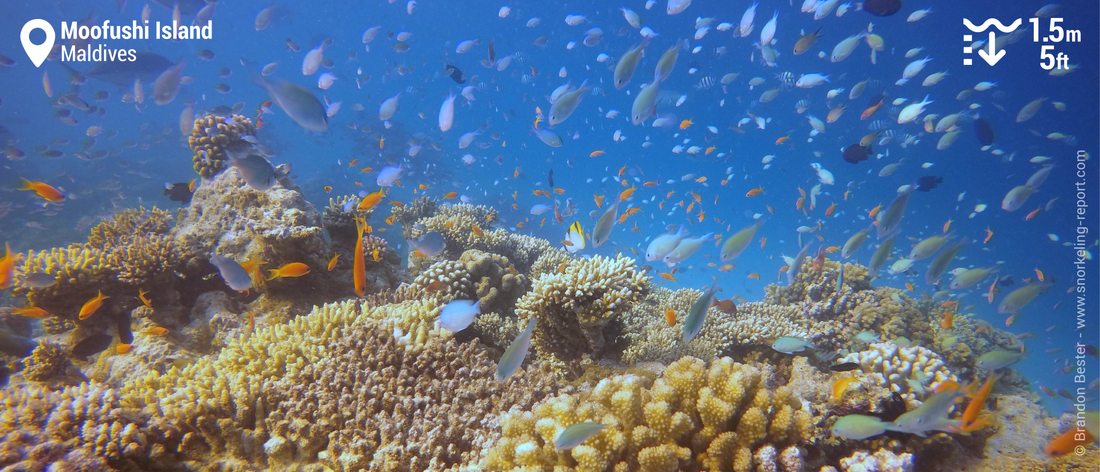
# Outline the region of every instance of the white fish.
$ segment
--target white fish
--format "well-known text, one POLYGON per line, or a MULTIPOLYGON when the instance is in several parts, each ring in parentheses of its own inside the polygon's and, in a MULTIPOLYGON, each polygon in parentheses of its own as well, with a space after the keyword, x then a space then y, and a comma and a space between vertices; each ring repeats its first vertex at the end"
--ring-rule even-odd
POLYGON ((795 83, 795 86, 799 88, 811 88, 829 82, 829 76, 817 73, 810 73, 808 74, 802 74, 795 83))
POLYGON ((683 238, 679 243, 672 251, 665 255, 662 259, 669 267, 673 267, 687 259, 698 251, 702 247, 703 243, 711 239, 713 233, 708 233, 697 238, 683 238))
POLYGON ((641 26, 641 21, 639 15, 631 9, 623 7, 620 7, 624 18, 630 26, 638 30, 641 26))
POLYGON ((862 32, 861 33, 847 37, 836 44, 832 51, 830 58, 830 61, 834 63, 840 62, 848 58, 854 51, 857 46, 861 43, 861 39, 866 36, 866 33, 862 32))
POLYGON ((400 177, 404 170, 399 166, 387 166, 379 171, 379 174, 376 179, 376 184, 381 187, 388 187, 394 185, 400 177))
MULTIPOLYGON (((754 26, 753 24, 758 3, 758 2, 754 0, 754 3, 746 9, 740 20, 738 32, 741 37, 748 37, 754 26)), ((765 42, 760 44, 766 44, 765 42)))
POLYGON ((454 120, 454 103, 456 96, 451 92, 441 105, 438 117, 438 124, 441 131, 445 132, 452 128, 454 120))
POLYGON ((642 88, 635 98, 632 106, 631 115, 632 124, 639 125, 643 123, 655 114, 655 108, 659 82, 655 81, 642 88))
POLYGON ((769 20, 761 30, 760 39, 760 44, 765 45, 770 45, 774 39, 777 27, 778 10, 773 13, 773 17, 769 20))
POLYGON ((668 0, 666 10, 667 15, 676 15, 681 13, 689 7, 692 1, 693 0, 668 0))
POLYGON ((378 33, 382 30, 382 26, 374 26, 365 30, 361 38, 363 44, 370 44, 376 37, 378 33))
POLYGON ((511 11, 511 8, 507 6, 502 6, 498 11, 498 18, 506 18, 510 15, 511 11))
POLYGON ((901 258, 896 261, 889 267, 888 272, 892 275, 894 275, 905 272, 910 269, 913 265, 915 261, 913 259, 905 258, 901 258))
POLYGON ((903 70, 902 78, 897 81, 895 85, 903 85, 908 82, 908 80, 914 77, 920 73, 926 65, 926 64, 932 60, 930 57, 928 57, 910 62, 903 70))
POLYGON ((833 185, 835 181, 833 174, 828 170, 823 167, 820 163, 815 162, 811 163, 811 167, 815 170, 817 176, 820 183, 824 185, 833 185))
POLYGON ((565 17, 565 23, 570 26, 577 26, 585 23, 589 20, 584 15, 570 14, 565 17))
POLYGON ((311 49, 305 56, 302 63, 302 75, 309 76, 317 72, 324 58, 324 42, 315 48, 311 49))
POLYGON ((439 324, 442 328, 452 332, 458 332, 467 328, 475 319, 480 312, 480 300, 454 300, 443 307, 439 315, 439 324))
POLYGON ((947 71, 941 71, 929 75, 922 81, 922 85, 928 87, 936 85, 949 75, 947 71))
POLYGON ((663 234, 653 239, 647 247, 645 254, 645 259, 650 262, 662 259, 677 246, 686 234, 685 228, 681 226, 676 233, 663 234))
POLYGON ((897 121, 898 124, 905 124, 914 121, 921 114, 925 111, 925 106, 934 102, 927 96, 920 102, 912 103, 904 107, 899 114, 897 121))
POLYGON ((471 145, 476 138, 482 133, 477 130, 465 133, 459 137, 458 145, 459 149, 465 149, 471 145))
POLYGON ((976 84, 973 89, 980 92, 989 90, 994 87, 998 85, 997 82, 983 81, 976 84))
POLYGON ((474 39, 472 40, 465 40, 458 43, 456 47, 456 54, 464 54, 470 51, 476 46, 480 44, 480 39, 474 39))
POLYGON ((384 121, 389 120, 394 115, 399 104, 400 93, 391 97, 390 97, 383 101, 379 108, 379 120, 384 121))
POLYGON ((323 90, 327 90, 334 84, 336 80, 336 76, 331 73, 325 72, 318 76, 318 88, 323 90))
POLYGON ((918 21, 926 17, 929 13, 933 12, 931 8, 927 8, 925 9, 915 10, 908 16, 907 21, 911 23, 918 21))

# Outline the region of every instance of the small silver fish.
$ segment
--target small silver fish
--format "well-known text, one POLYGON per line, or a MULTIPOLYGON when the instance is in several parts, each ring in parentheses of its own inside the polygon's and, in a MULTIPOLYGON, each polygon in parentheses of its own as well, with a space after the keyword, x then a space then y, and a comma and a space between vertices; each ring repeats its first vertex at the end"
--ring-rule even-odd
POLYGON ((506 379, 515 373, 520 367, 529 350, 534 329, 536 322, 536 318, 532 316, 529 320, 525 328, 507 348, 498 363, 496 374, 496 378, 498 381, 506 379))

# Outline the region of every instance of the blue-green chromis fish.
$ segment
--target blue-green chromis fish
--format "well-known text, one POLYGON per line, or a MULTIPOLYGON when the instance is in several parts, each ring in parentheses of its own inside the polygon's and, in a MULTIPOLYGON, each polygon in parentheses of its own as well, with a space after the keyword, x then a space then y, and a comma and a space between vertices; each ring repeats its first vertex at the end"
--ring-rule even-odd
POLYGON ((690 341, 699 334, 704 324, 707 312, 710 307, 713 303, 714 296, 718 290, 716 286, 712 286, 699 297, 690 308, 688 316, 686 317, 682 326, 682 338, 685 343, 690 341))
POLYGON ((559 434, 555 440, 555 448, 559 450, 569 450, 579 445, 605 428, 607 425, 591 422, 583 422, 569 426, 559 434))
POLYGON ((519 369, 529 350, 533 332, 537 319, 531 316, 526 327, 507 348, 498 363, 496 374, 496 380, 504 380, 511 376, 519 369))

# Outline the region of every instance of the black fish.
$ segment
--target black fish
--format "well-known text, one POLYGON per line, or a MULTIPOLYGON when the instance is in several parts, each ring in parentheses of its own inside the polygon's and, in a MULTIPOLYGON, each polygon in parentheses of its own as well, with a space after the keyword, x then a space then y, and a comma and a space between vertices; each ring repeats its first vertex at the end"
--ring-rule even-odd
POLYGON ((863 3, 863 10, 875 16, 890 16, 898 12, 902 8, 901 0, 868 0, 863 3))
POLYGON ((854 370, 860 368, 859 364, 855 362, 847 362, 839 364, 832 365, 828 368, 832 371, 837 372, 845 372, 854 370))
POLYGON ((125 344, 133 344, 133 335, 131 327, 131 318, 128 312, 124 311, 117 317, 116 321, 119 341, 125 344))
POLYGON ((548 183, 551 188, 555 187, 554 186, 553 173, 553 169, 551 168, 548 173, 548 183))
POLYGON ((445 71, 457 84, 465 84, 464 74, 463 72, 455 66, 450 64, 446 64, 445 71))
POLYGON ((189 203, 192 197, 193 193, 190 188, 189 183, 166 183, 165 185, 164 194, 171 200, 185 204, 189 203))
POLYGON ((83 358, 106 350, 110 345, 113 339, 110 335, 103 333, 98 333, 87 337, 79 342, 73 347, 71 352, 73 356, 83 358))
POLYGON ((974 120, 974 128, 977 137, 982 146, 989 146, 994 142, 995 134, 989 122, 983 118, 979 117, 974 120))
POLYGON ((847 162, 853 164, 858 164, 858 163, 868 159, 872 148, 863 146, 857 143, 855 143, 846 147, 843 152, 843 159, 847 162))
POLYGON ((917 181, 916 188, 917 191, 927 192, 937 187, 943 181, 942 177, 937 176, 933 175, 921 176, 917 181))

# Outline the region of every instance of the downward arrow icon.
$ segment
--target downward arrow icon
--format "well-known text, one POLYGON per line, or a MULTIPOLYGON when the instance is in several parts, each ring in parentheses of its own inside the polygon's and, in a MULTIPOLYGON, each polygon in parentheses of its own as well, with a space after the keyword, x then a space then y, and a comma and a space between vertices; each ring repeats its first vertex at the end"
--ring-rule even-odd
POLYGON ((978 53, 981 58, 987 62, 990 66, 994 66, 1004 57, 1006 53, 1003 49, 998 51, 995 47, 996 45, 996 38, 995 33, 991 31, 989 34, 989 38, 987 42, 988 50, 984 49, 979 49, 978 53))

